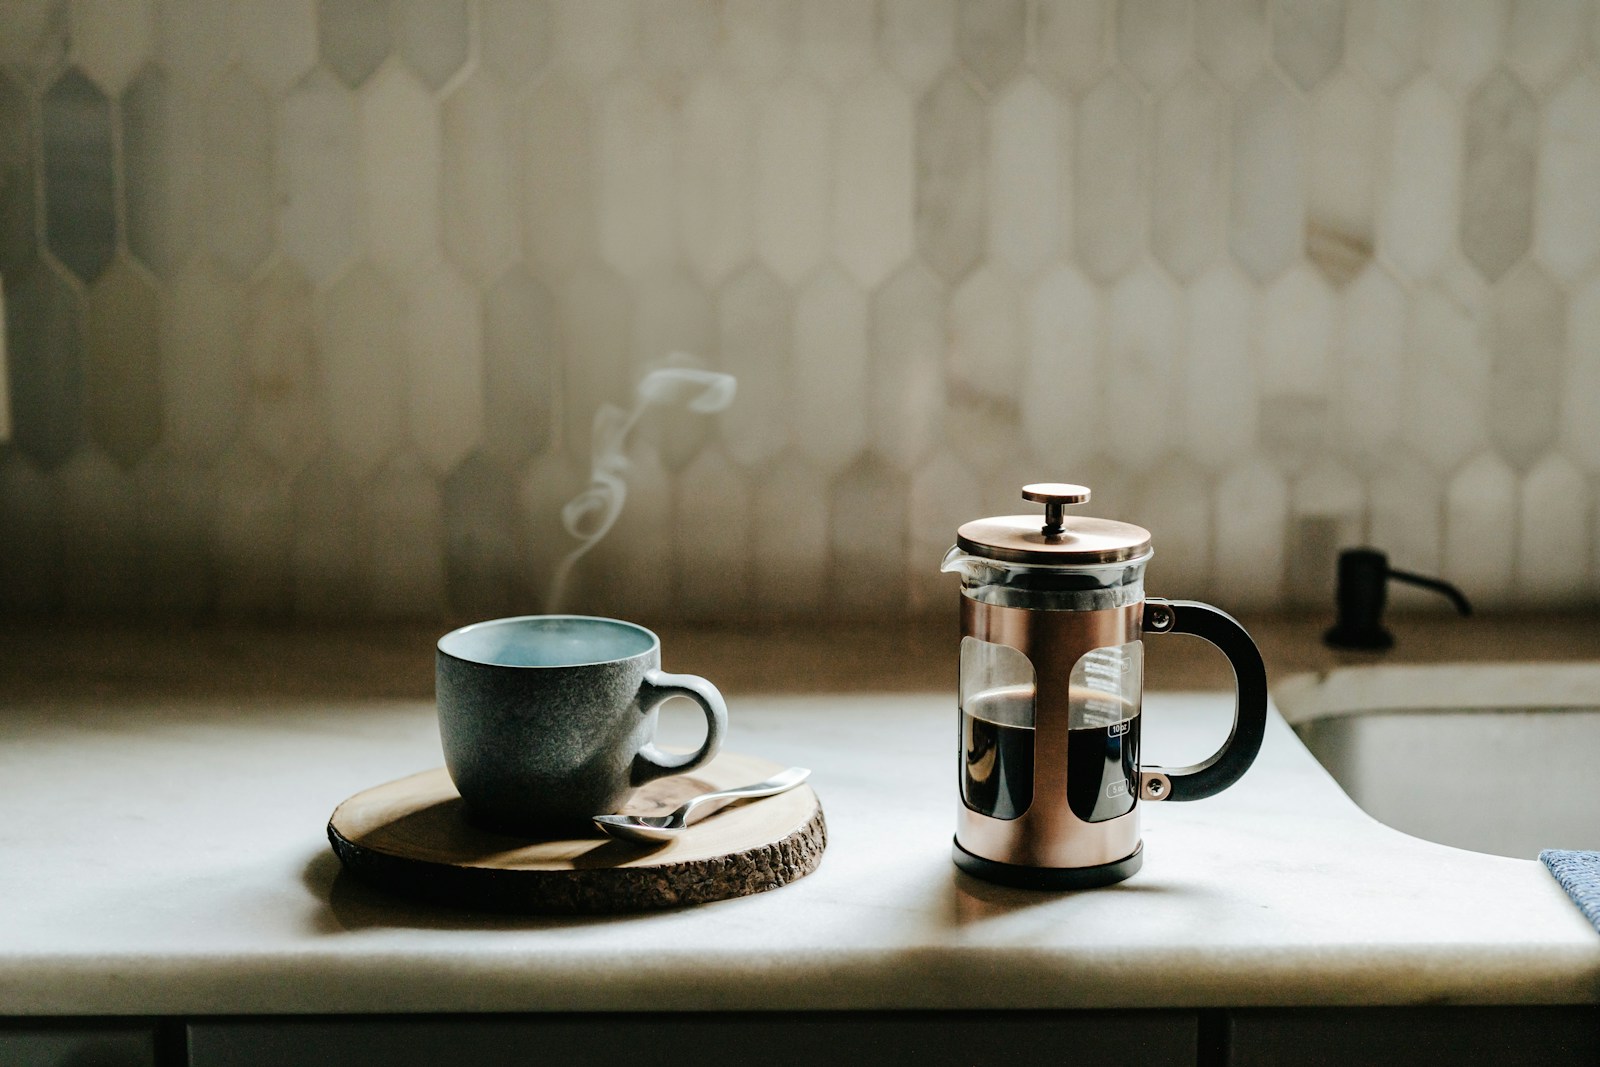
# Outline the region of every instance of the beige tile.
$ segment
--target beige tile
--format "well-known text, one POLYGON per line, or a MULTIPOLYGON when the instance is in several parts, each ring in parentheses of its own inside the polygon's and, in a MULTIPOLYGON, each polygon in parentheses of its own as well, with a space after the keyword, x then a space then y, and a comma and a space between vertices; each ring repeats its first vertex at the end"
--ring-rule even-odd
POLYGON ((1568 344, 1565 375, 1561 390, 1561 441, 1568 453, 1591 475, 1600 473, 1600 421, 1593 416, 1600 408, 1600 276, 1594 276, 1571 294, 1566 329, 1568 344))
POLYGON ((989 108, 988 200, 990 207, 987 245, 989 257, 1006 266, 1019 278, 1034 275, 1055 259, 1060 241, 1057 225, 1063 213, 1059 202, 1062 189, 1063 134, 1067 134, 1057 98, 1032 76, 1015 79, 989 108))
MULTIPOLYGON (((1178 391, 1174 373, 1182 336, 1183 310, 1179 295, 1164 272, 1148 261, 1119 279, 1108 295, 1103 369, 1103 402, 1108 414, 1137 412, 1139 432, 1119 436, 1115 453, 1117 461, 1131 472, 1142 473, 1154 467, 1168 449, 1179 443, 1175 435, 1178 391)), ((1114 433, 1114 423, 1102 426, 1105 433, 1114 433)))
POLYGON ((726 0, 722 12, 722 29, 719 42, 719 61, 744 82, 759 84, 781 78, 793 68, 801 32, 800 23, 801 4, 796 0, 726 0))
POLYGON ((1100 367, 1104 315, 1100 290, 1072 265, 1061 264, 1046 273, 1023 294, 1022 309, 1024 360, 1019 398, 1021 427, 1033 450, 1054 469, 1070 472, 1096 448, 1106 414, 1100 400, 1104 390, 1104 373, 1100 367))
POLYGON ((1595 263, 1600 250, 1600 183, 1593 179, 1600 170, 1600 81, 1592 69, 1578 72, 1552 95, 1544 109, 1535 182, 1534 225, 1534 249, 1541 262, 1564 280, 1575 281, 1595 263))
POLYGON ((161 383, 164 420, 163 443, 182 459, 207 465, 228 449, 241 428, 244 405, 244 380, 241 349, 242 299, 240 290, 225 270, 205 256, 197 256, 185 267, 168 289, 161 330, 161 383))
POLYGON ((1206 77, 1190 71, 1161 98, 1156 106, 1153 156, 1151 242, 1154 253, 1176 278, 1189 282, 1223 251, 1227 210, 1227 104, 1206 77))
POLYGON ((1356 77, 1342 71, 1323 81, 1312 100, 1310 119, 1311 129, 1307 195, 1306 254, 1312 263, 1330 283, 1342 287, 1358 276, 1373 259, 1376 240, 1377 184, 1389 146, 1384 104, 1356 77))
POLYGON ((909 536, 907 505, 909 477, 870 453, 834 479, 829 496, 831 565, 830 578, 834 614, 844 617, 887 617, 904 611, 908 598, 906 576, 908 564, 906 552, 909 536))
POLYGON ((1145 579, 1150 595, 1172 598, 1203 599, 1212 595, 1211 566, 1213 526, 1213 491, 1206 473, 1180 452, 1158 466, 1144 481, 1128 518, 1149 528, 1156 553, 1145 579))
POLYGON ((829 473, 806 457, 792 452, 781 455, 754 487, 750 551, 752 558, 752 596, 758 612, 804 617, 824 614, 831 609, 833 587, 829 579, 829 509, 827 505, 829 473))
POLYGON ((895 271, 913 252, 914 157, 912 107, 906 91, 893 79, 880 73, 855 86, 839 101, 832 207, 832 247, 839 262, 866 288, 874 287, 895 271))
POLYGON ((206 195, 204 205, 205 230, 212 258, 238 280, 244 280, 269 257, 276 243, 277 201, 275 194, 274 114, 272 103, 240 68, 234 67, 208 90, 203 144, 206 195))
POLYGON ((377 75, 358 97, 361 148, 360 165, 364 242, 374 265, 398 280, 428 269, 441 255, 440 230, 442 153, 439 112, 426 88, 401 66, 392 63, 377 75))
POLYGON ((1532 95, 1514 78, 1497 70, 1471 94, 1466 108, 1462 189, 1461 247, 1465 255, 1491 283, 1501 278, 1528 250, 1532 237, 1534 187, 1538 130, 1538 107, 1532 95))
POLYGON ((883 60, 915 94, 929 87, 952 61, 955 46, 956 0, 883 0, 880 6, 879 47, 883 60))
POLYGON ((235 27, 240 58, 253 81, 274 97, 283 95, 316 64, 318 49, 317 0, 275 0, 269 3, 239 5, 234 9, 235 27))
POLYGON ((402 451, 385 464, 361 489, 363 528, 368 532, 363 562, 365 586, 370 590, 371 614, 380 619, 440 619, 446 611, 442 502, 437 479, 415 455, 402 451))
POLYGON ((1149 152, 1145 139, 1127 137, 1127 130, 1143 128, 1145 107, 1142 92, 1113 72, 1080 101, 1077 114, 1072 177, 1075 254, 1083 269, 1098 282, 1109 283, 1133 265, 1146 246, 1149 222, 1149 152))
POLYGON ((31 102, 24 86, 0 69, 0 278, 18 273, 34 259, 37 247, 38 207, 35 192, 39 162, 34 149, 36 134, 31 102))
POLYGON ((1589 482, 1581 470, 1560 452, 1552 452, 1539 461, 1523 478, 1517 503, 1518 529, 1516 543, 1515 600, 1525 608, 1574 608, 1592 601, 1595 576, 1590 568, 1589 547, 1593 535, 1590 523, 1593 498, 1589 482))
POLYGON ((325 451, 312 460, 293 481, 289 489, 292 509, 292 540, 290 552, 293 615, 299 620, 362 618, 370 613, 369 591, 363 557, 365 534, 360 512, 361 497, 356 480, 346 471, 336 453, 325 451))
POLYGON ((738 394, 734 404, 720 416, 721 438, 729 458, 751 469, 768 462, 791 442, 794 388, 793 347, 793 295, 771 273, 756 265, 739 273, 722 288, 717 301, 719 369, 736 377, 738 394))
POLYGON ((321 68, 289 92, 282 105, 278 233, 282 249, 315 284, 323 286, 339 275, 359 254, 361 203, 360 199, 359 128, 355 103, 348 90, 321 68))
POLYGON ((217 480, 212 464, 161 449, 147 458, 135 472, 139 493, 139 520, 137 530, 143 582, 138 598, 141 613, 158 618, 195 618, 216 610, 217 594, 215 519, 217 512, 217 480))
POLYGON ((752 489, 746 471, 716 448, 707 448, 679 477, 673 515, 673 572, 676 579, 675 600, 682 617, 692 620, 734 623, 753 608, 750 548, 753 542, 752 489))
POLYGON ((468 57, 469 15, 466 0, 394 0, 391 17, 398 54, 431 89, 440 90, 461 69, 468 57))
POLYGON ((443 169, 441 222, 444 247, 451 260, 481 286, 500 276, 520 257, 522 229, 520 183, 517 170, 524 151, 520 138, 527 132, 512 101, 493 78, 478 72, 453 90, 442 108, 441 135, 443 169))
POLYGON ((346 86, 353 89, 362 85, 380 66, 391 50, 394 34, 392 6, 388 0, 318 0, 317 13, 318 42, 322 60, 346 86))
POLYGON ((266 455, 247 442, 242 442, 223 457, 218 467, 218 489, 215 525, 218 594, 217 611, 224 618, 249 619, 282 619, 289 616, 292 605, 292 583, 290 570, 293 540, 293 507, 282 474, 266 455))
POLYGON ((1551 87, 1584 53, 1584 35, 1596 8, 1587 0, 1512 0, 1505 55, 1507 65, 1525 82, 1536 90, 1551 87))
POLYGON ((555 389, 562 355, 554 299, 548 288, 520 265, 510 270, 484 293, 483 347, 484 351, 484 439, 493 454, 519 460, 552 446, 559 398, 555 389))
POLYGON ((958 602, 959 579, 939 570, 940 561, 953 543, 956 532, 961 525, 981 516, 975 510, 981 494, 977 474, 949 451, 940 451, 932 456, 912 474, 908 492, 907 515, 909 542, 905 563, 909 607, 916 613, 931 613, 948 609, 958 602))
POLYGON ((624 276, 633 277, 672 265, 681 254, 677 216, 677 144, 672 104, 653 82, 631 77, 605 88, 597 100, 594 136, 596 192, 595 207, 601 253, 606 263, 624 276))
POLYGON ((1232 91, 1241 93, 1256 80, 1266 65, 1272 41, 1265 0, 1195 0, 1195 51, 1202 65, 1232 91))
POLYGON ((1184 290, 1187 308, 1178 430, 1185 451, 1214 471, 1245 461, 1256 449, 1259 385, 1256 356, 1259 292, 1230 260, 1218 261, 1184 290))
POLYGON ((617 275, 602 268, 584 268, 555 290, 562 345, 560 415, 566 450, 575 458, 586 460, 590 454, 592 420, 602 404, 625 405, 632 383, 630 361, 634 309, 631 293, 617 275))
POLYGON ((70 68, 54 81, 40 102, 40 151, 44 220, 44 242, 51 252, 83 282, 91 284, 108 265, 116 246, 115 169, 111 107, 106 95, 77 68, 70 68))
POLYGON ((479 28, 478 33, 480 60, 492 74, 508 86, 521 85, 539 74, 548 63, 552 50, 553 27, 548 4, 542 0, 479 0, 478 9, 479 28))
POLYGON ((868 422, 872 448, 904 471, 912 470, 937 444, 945 392, 943 368, 946 292, 939 280, 919 261, 911 261, 870 297, 869 314, 868 422))
POLYGON ((1421 0, 1351 0, 1346 27, 1346 61, 1381 90, 1392 91, 1411 77, 1419 64, 1429 32, 1429 5, 1421 0))
POLYGON ((1390 163, 1378 216, 1378 254, 1413 280, 1425 280, 1438 271, 1455 241, 1460 210, 1463 137, 1460 109, 1434 80, 1424 75, 1407 85, 1393 106, 1390 163))
POLYGON ((827 256, 832 178, 832 112, 828 98, 806 77, 789 77, 763 96, 755 123, 755 245, 762 262, 788 283, 798 283, 827 256))
MULTIPOLYGON (((1416 456, 1401 448, 1388 452, 1385 465, 1371 480, 1368 542, 1386 552, 1395 567, 1426 575, 1441 575, 1442 569, 1444 479, 1416 456)), ((1391 582, 1390 603, 1396 611, 1439 610, 1444 601, 1434 592, 1391 582)))
POLYGON ((71 38, 70 58, 109 95, 116 96, 154 51, 155 26, 152 0, 75 0, 70 6, 71 38))
POLYGON ((642 60, 647 67, 666 76, 692 77, 713 68, 720 27, 720 4, 715 0, 681 0, 671 4, 645 4, 640 8, 641 33, 648 46, 643 51, 642 60))
POLYGON ((1372 264, 1341 293, 1342 316, 1332 368, 1331 400, 1333 405, 1332 442, 1344 455, 1360 461, 1365 468, 1380 470, 1386 467, 1407 416, 1402 385, 1406 359, 1406 323, 1409 299, 1407 294, 1381 264, 1372 264))
POLYGON ((82 299, 64 275, 48 262, 37 262, 6 279, 6 337, 11 409, 11 441, 7 448, 26 457, 46 472, 60 466, 83 444, 87 428, 85 415, 87 364, 82 299))
POLYGON ((518 564, 517 539, 516 480, 511 466, 482 452, 474 452, 442 479, 441 492, 445 540, 444 549, 446 590, 451 613, 458 617, 488 619, 536 612, 539 606, 533 601, 528 576, 518 564))
POLYGON ((1045 80, 1064 93, 1083 93, 1099 81, 1111 59, 1113 12, 1111 0, 1039 0, 1032 7, 1032 65, 1045 80))
POLYGON ((406 421, 411 450, 437 475, 450 470, 483 441, 485 411, 482 312, 478 291, 452 267, 442 266, 408 286, 404 294, 405 315, 401 328, 405 341, 406 421))
POLYGON ((947 313, 947 341, 944 365, 949 386, 962 395, 986 401, 1014 404, 1021 390, 1023 365, 1022 330, 1018 280, 1001 265, 985 262, 952 290, 947 313))
POLYGON ((1119 0, 1116 10, 1115 36, 1119 58, 1147 90, 1160 93, 1175 83, 1185 72, 1193 40, 1192 5, 1184 0, 1119 0))
POLYGON ((197 242, 200 227, 195 206, 203 202, 205 189, 204 98, 192 87, 179 84, 161 66, 152 64, 142 69, 123 93, 120 103, 122 131, 122 159, 125 244, 134 257, 164 280, 172 278, 197 242))
POLYGON ((688 89, 679 118, 676 185, 676 213, 683 257, 701 282, 712 289, 752 258, 755 245, 757 172, 753 107, 748 103, 748 93, 728 78, 712 73, 696 78, 688 89))
POLYGON ((1486 410, 1490 437, 1499 455, 1521 471, 1530 468, 1556 441, 1565 367, 1569 359, 1566 296, 1551 277, 1534 264, 1524 264, 1504 277, 1494 288, 1488 335, 1490 362, 1486 410))
POLYGON ((1413 297, 1408 327, 1404 393, 1407 416, 1403 424, 1403 441, 1439 472, 1451 471, 1488 444, 1486 420, 1489 357, 1484 344, 1483 325, 1476 311, 1467 309, 1436 289, 1425 290, 1413 297))
POLYGON ((874 6, 849 0, 805 0, 799 6, 799 35, 797 53, 801 67, 823 85, 834 90, 859 80, 874 68, 877 13, 874 6))
POLYGON ((1219 597, 1225 593, 1230 610, 1246 610, 1278 604, 1283 593, 1286 559, 1285 547, 1289 512, 1289 492, 1282 475, 1265 459, 1255 458, 1226 470, 1216 487, 1215 520, 1214 581, 1219 597))
POLYGON ((327 403, 329 439, 355 479, 364 478, 400 445, 405 433, 406 406, 404 304, 381 273, 360 262, 318 300, 316 337, 324 375, 321 387, 327 403))
POLYGON ((922 97, 915 111, 916 134, 915 239, 919 255, 945 279, 958 282, 982 256, 987 229, 988 195, 985 107, 965 78, 952 71, 922 97))
POLYGON ((156 0, 155 13, 157 56, 177 79, 201 86, 207 86, 219 77, 234 57, 236 4, 231 0, 156 0))
POLYGON ((1343 54, 1347 4, 1340 0, 1274 0, 1271 10, 1274 57, 1301 89, 1309 91, 1333 70, 1343 54))
POLYGON ((1306 108, 1297 93, 1273 74, 1264 74, 1235 101, 1232 135, 1232 170, 1229 244, 1235 258, 1255 281, 1265 283, 1299 257, 1304 246, 1308 136, 1306 108))
POLYGON ((551 0, 551 9, 556 62, 574 78, 596 84, 634 65, 640 46, 640 4, 635 0, 611 0, 605 3, 593 3, 588 0, 551 0))
POLYGON ((838 268, 830 266, 814 276, 796 296, 794 315, 793 388, 793 441, 799 452, 827 475, 851 463, 867 443, 868 317, 866 299, 860 288, 838 268))
POLYGON ((61 609, 63 572, 62 517, 61 492, 57 481, 44 473, 16 447, 0 451, 0 513, 6 520, 0 523, 0 609, 11 615, 40 615, 61 609))
POLYGON ((956 53, 961 63, 983 87, 992 92, 999 90, 1021 69, 1025 58, 1027 27, 1026 5, 1020 0, 962 0, 958 3, 955 42, 956 53))
POLYGON ((91 439, 124 471, 131 469, 160 439, 163 421, 160 340, 161 313, 160 295, 148 274, 119 256, 88 292, 85 308, 85 322, 88 381, 87 409, 91 439))
POLYGON ((1444 500, 1443 578, 1457 585, 1478 610, 1502 609, 1512 605, 1515 592, 1515 541, 1517 525, 1518 482, 1513 469, 1496 455, 1485 452, 1473 457, 1451 478, 1444 500))
POLYGON ((61 528, 61 605, 67 612, 87 616, 125 617, 137 614, 142 577, 141 556, 138 540, 139 497, 135 480, 126 468, 93 447, 80 450, 57 474, 61 528))
POLYGON ((1503 55, 1509 30, 1509 0, 1431 0, 1431 13, 1425 47, 1425 63, 1443 85, 1462 95, 1499 62, 1503 55))
POLYGON ((323 356, 317 338, 311 285, 290 263, 281 259, 246 290, 242 339, 247 377, 245 404, 246 433, 254 446, 287 477, 296 474, 324 447, 328 432, 327 398, 322 374, 323 356))
POLYGON ((523 238, 524 256, 551 276, 564 275, 581 261, 595 254, 598 242, 593 142, 595 137, 589 99, 582 89, 555 77, 543 79, 528 98, 523 159, 521 163, 523 238))

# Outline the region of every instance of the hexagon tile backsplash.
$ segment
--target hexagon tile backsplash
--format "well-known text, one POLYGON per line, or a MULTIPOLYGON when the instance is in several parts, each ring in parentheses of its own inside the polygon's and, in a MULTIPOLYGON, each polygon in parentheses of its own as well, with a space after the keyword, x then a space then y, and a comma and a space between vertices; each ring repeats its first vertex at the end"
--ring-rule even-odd
POLYGON ((1090 511, 1147 524, 1157 539, 1152 588, 1244 609, 1326 601, 1337 548, 1370 541, 1408 569, 1445 574, 1484 607, 1593 607, 1600 595, 1600 5, 1593 0, 1123 0, 7 0, 0 22, 0 283, 4 287, 10 440, 0 446, 0 613, 285 618, 465 617, 540 610, 555 563, 574 545, 560 511, 588 483, 591 423, 603 402, 628 407, 634 381, 680 352, 738 377, 738 398, 720 415, 655 408, 634 432, 622 519, 578 569, 566 608, 658 620, 949 612, 955 593, 936 566, 961 520, 1018 509, 1025 480, 1084 480, 1096 489, 1090 511))

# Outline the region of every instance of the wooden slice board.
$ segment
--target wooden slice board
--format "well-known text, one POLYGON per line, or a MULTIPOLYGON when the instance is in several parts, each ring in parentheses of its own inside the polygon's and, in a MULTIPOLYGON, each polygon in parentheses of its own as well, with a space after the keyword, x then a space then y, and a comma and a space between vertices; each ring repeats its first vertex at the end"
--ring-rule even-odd
MULTIPOLYGON (((752 894, 780 887, 815 870, 826 846, 826 828, 818 798, 807 784, 775 796, 734 804, 694 822, 678 839, 660 846, 612 840, 596 829, 592 837, 534 841, 484 829, 466 819, 463 802, 443 767, 364 790, 337 806, 326 828, 334 851, 349 871, 376 887, 413 898, 472 909, 537 913, 595 913, 666 908, 752 894)), ((769 761, 725 751, 695 772, 650 782, 635 793, 622 811, 642 815, 666 814, 694 794, 764 780, 783 768, 769 761)))

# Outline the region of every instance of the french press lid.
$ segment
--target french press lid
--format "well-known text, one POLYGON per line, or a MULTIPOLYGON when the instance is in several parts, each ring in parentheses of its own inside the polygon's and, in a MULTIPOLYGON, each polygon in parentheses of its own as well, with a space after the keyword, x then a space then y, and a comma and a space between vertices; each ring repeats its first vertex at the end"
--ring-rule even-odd
POLYGON ((1149 530, 1129 523, 1085 516, 1066 516, 1065 506, 1087 502, 1091 491, 1085 486, 1063 483, 1036 483, 1023 486, 1022 498, 1045 504, 1045 515, 1013 515, 974 520, 959 527, 956 545, 967 553, 1004 562, 1044 566, 1083 566, 1123 562, 1145 558, 1151 551, 1149 530))

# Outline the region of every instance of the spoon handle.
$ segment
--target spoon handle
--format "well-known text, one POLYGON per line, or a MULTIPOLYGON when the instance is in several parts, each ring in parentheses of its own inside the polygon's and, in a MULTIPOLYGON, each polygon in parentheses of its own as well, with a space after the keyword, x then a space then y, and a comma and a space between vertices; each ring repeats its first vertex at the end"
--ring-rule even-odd
POLYGON ((802 783, 811 774, 808 768, 792 767, 762 782, 706 793, 693 798, 684 804, 673 813, 672 820, 686 819, 690 812, 704 803, 719 800, 766 797, 784 792, 802 783))

